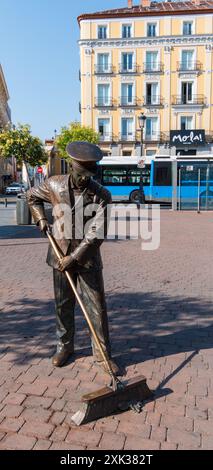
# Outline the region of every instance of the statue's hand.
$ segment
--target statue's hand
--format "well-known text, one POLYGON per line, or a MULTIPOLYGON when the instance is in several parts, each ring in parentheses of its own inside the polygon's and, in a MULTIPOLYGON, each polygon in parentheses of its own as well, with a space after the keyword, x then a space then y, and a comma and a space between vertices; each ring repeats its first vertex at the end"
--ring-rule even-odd
POLYGON ((59 260, 58 263, 58 267, 57 269, 62 272, 64 272, 66 270, 70 270, 74 267, 75 263, 75 259, 74 259, 71 254, 70 256, 66 256, 59 260))
POLYGON ((48 223, 47 219, 41 219, 39 222, 39 226, 41 233, 43 233, 45 236, 50 227, 48 223))

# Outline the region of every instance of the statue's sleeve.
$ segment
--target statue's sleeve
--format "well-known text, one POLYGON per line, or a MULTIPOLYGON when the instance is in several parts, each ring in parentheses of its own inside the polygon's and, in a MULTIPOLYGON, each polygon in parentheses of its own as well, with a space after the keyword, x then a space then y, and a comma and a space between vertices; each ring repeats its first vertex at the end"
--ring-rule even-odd
POLYGON ((100 247, 106 237, 109 223, 110 212, 110 208, 112 200, 110 192, 103 187, 98 196, 98 203, 96 207, 96 213, 94 217, 90 220, 85 233, 83 239, 78 247, 73 251, 72 256, 79 264, 83 264, 94 254, 94 250, 100 247))
POLYGON ((31 212, 36 224, 38 224, 41 219, 47 219, 45 212, 44 206, 44 202, 51 203, 50 188, 49 182, 48 178, 45 182, 40 185, 36 187, 34 187, 27 191, 27 196, 28 204, 30 208, 31 212))

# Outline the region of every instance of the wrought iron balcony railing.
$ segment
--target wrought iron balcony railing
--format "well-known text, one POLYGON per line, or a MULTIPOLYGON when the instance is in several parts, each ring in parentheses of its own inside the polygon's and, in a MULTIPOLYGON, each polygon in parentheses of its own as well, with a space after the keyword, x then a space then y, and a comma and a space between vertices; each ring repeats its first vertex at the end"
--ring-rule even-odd
POLYGON ((130 98, 126 96, 121 96, 119 99, 119 106, 122 107, 132 107, 141 106, 141 100, 134 96, 130 98))
POLYGON ((135 132, 130 132, 128 133, 120 133, 119 136, 119 141, 122 142, 135 142, 137 141, 137 137, 135 132))
POLYGON ((161 62, 145 62, 143 65, 143 73, 163 73, 164 71, 164 64, 161 62))
POLYGON ((96 64, 95 67, 95 74, 98 75, 109 74, 113 74, 114 72, 114 68, 112 64, 108 64, 107 66, 105 65, 96 64))
POLYGON ((199 72, 202 70, 202 66, 201 62, 197 61, 190 60, 192 61, 185 61, 177 62, 177 70, 180 72, 193 72, 191 71, 199 72))
POLYGON ((147 95, 144 100, 144 106, 149 107, 159 107, 164 105, 164 100, 162 96, 158 95, 150 95, 152 96, 147 95))
POLYGON ((99 134, 99 138, 100 142, 112 142, 113 140, 113 135, 110 131, 110 133, 106 132, 102 134, 100 132, 99 134))
POLYGON ((128 66, 122 63, 123 64, 119 64, 119 73, 122 74, 136 74, 140 73, 140 66, 135 63, 134 63, 130 66, 128 66))
POLYGON ((100 108, 98 107, 104 108, 102 107, 111 108, 115 106, 115 102, 112 98, 108 98, 98 97, 96 98, 95 99, 95 107, 100 108))
POLYGON ((206 98, 204 95, 200 95, 193 95, 189 96, 181 95, 173 95, 172 98, 171 103, 172 101, 172 105, 185 105, 189 106, 192 105, 196 105, 205 106, 206 104, 206 98))

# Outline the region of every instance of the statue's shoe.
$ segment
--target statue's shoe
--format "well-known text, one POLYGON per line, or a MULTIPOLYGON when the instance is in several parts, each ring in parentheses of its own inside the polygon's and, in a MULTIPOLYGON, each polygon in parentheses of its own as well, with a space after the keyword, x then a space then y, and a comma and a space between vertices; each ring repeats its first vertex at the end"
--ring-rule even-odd
POLYGON ((56 353, 53 357, 52 360, 52 364, 56 367, 61 367, 66 364, 66 363, 70 357, 74 354, 74 351, 73 347, 71 348, 64 348, 57 352, 56 353))

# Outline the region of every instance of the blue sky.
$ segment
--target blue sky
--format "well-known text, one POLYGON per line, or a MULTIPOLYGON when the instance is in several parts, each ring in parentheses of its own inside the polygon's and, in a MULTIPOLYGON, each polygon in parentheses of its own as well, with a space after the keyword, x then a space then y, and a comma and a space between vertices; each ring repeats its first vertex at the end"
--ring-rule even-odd
POLYGON ((79 1, 73 0, 0 0, 0 60, 2 64, 10 95, 10 104, 13 122, 29 123, 32 128, 32 132, 43 139, 53 137, 55 128, 59 131, 62 126, 67 124, 72 120, 79 119, 78 104, 80 97, 80 84, 78 80, 79 60, 79 51, 77 42, 79 37, 79 30, 76 18, 81 13, 98 11, 113 8, 127 6, 127 0, 83 0, 79 1))

